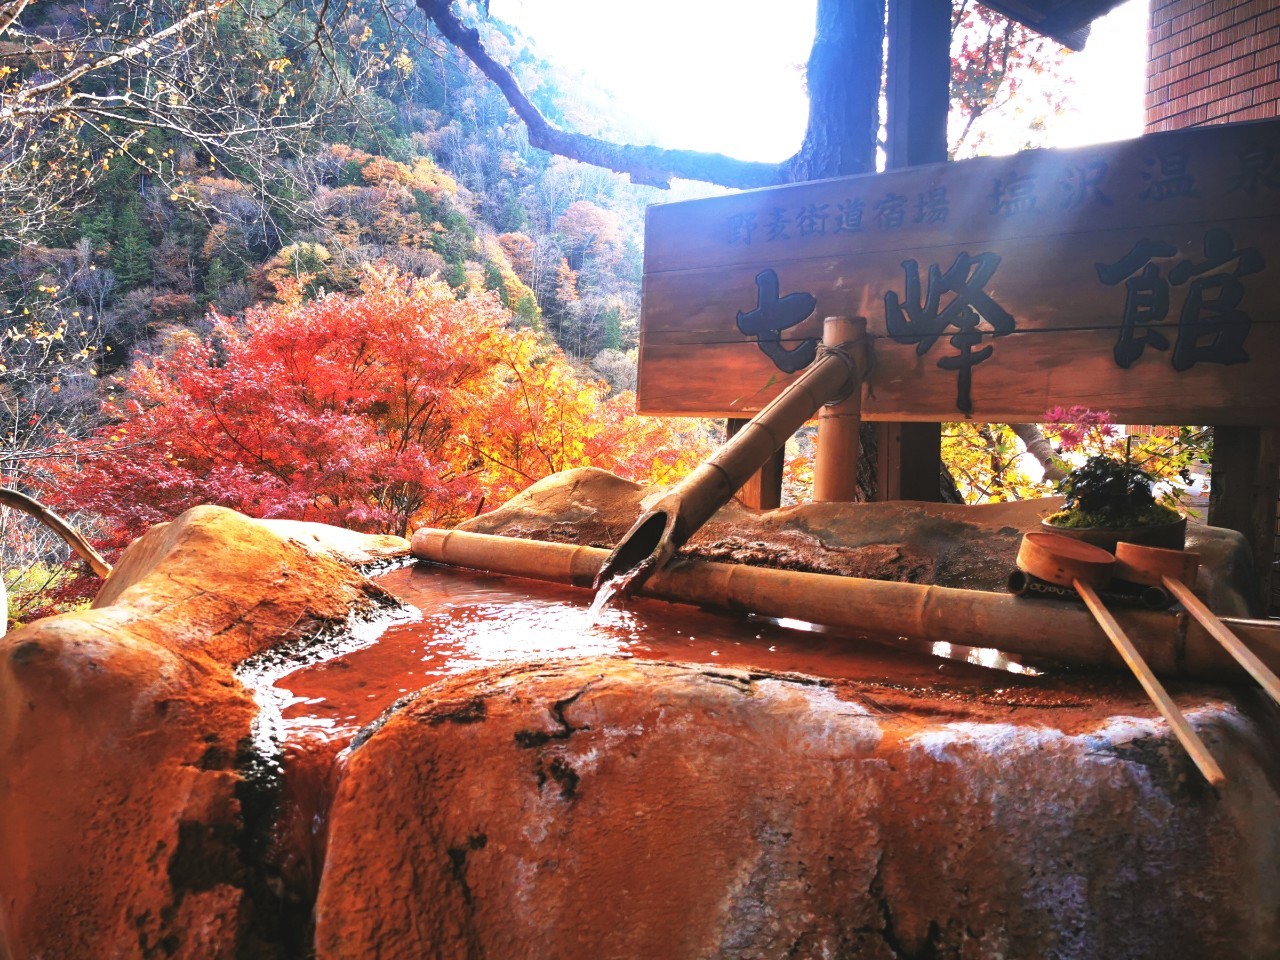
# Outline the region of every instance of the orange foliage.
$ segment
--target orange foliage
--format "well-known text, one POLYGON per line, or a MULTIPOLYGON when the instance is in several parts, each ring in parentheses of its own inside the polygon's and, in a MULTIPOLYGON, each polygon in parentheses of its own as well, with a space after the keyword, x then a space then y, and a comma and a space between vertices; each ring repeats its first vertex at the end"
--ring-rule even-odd
POLYGON ((557 229, 564 238, 570 261, 576 267, 580 267, 585 260, 591 258, 611 259, 616 257, 622 245, 621 228, 616 214, 586 200, 579 200, 572 203, 557 222, 557 229))
POLYGON ((395 186, 426 191, 434 196, 439 193, 456 196, 458 189, 456 181, 446 173, 438 168, 432 160, 426 157, 418 157, 410 165, 389 158, 370 154, 364 151, 342 144, 330 145, 329 152, 332 157, 344 163, 355 162, 360 168, 361 177, 366 184, 373 186, 395 186))
POLYGON ((519 232, 501 233, 497 238, 499 244, 511 263, 512 267, 521 279, 528 283, 533 273, 535 246, 534 241, 526 234, 519 232))
POLYGON ((108 409, 113 421, 83 447, 79 464, 49 493, 118 524, 117 542, 126 542, 150 525, 201 502, 220 503, 253 515, 319 520, 363 530, 401 533, 420 524, 451 524, 500 503, 532 482, 558 470, 593 464, 636 479, 669 480, 698 461, 706 447, 666 422, 636 417, 630 396, 606 399, 606 385, 578 376, 561 352, 532 331, 512 329, 505 308, 488 292, 457 300, 453 290, 438 280, 408 280, 391 270, 369 271, 359 296, 333 294, 312 302, 289 301, 251 310, 241 324, 219 317, 215 343, 184 341, 168 356, 139 360, 127 380, 124 400, 108 409))

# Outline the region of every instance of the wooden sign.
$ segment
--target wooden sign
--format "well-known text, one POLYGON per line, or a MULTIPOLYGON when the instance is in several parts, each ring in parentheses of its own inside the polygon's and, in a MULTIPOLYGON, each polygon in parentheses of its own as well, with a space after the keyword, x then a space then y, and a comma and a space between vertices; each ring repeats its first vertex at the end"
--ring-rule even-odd
POLYGON ((1099 147, 1039 151, 807 183, 651 207, 647 218, 638 404, 642 413, 744 417, 757 412, 814 358, 824 316, 866 316, 875 358, 862 408, 866 419, 1040 421, 1051 407, 1083 404, 1123 422, 1280 425, 1280 120, 1163 133, 1099 147))

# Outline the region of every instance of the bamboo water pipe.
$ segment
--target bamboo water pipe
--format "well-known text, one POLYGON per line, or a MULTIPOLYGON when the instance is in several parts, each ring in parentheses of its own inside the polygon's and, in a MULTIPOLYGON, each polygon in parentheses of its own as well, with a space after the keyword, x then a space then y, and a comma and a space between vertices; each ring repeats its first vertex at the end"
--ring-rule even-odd
MULTIPOLYGON (((650 575, 666 566, 681 546, 691 538, 803 424, 828 403, 843 404, 834 418, 840 421, 827 430, 837 433, 830 446, 841 450, 838 461, 819 462, 815 475, 827 475, 835 471, 856 478, 861 385, 867 369, 865 318, 828 318, 824 324, 824 345, 816 360, 794 381, 709 458, 641 515, 600 567, 594 579, 596 587, 615 576, 625 575, 621 589, 626 593, 639 588, 650 575), (851 447, 847 439, 851 428, 855 441, 851 447)), ((833 492, 827 499, 836 499, 836 484, 815 478, 815 485, 833 492)))
MULTIPOLYGON (((1006 652, 1077 665, 1125 669, 1110 640, 1085 609, 1004 594, 681 559, 653 575, 638 591, 643 596, 771 617, 796 619, 886 638, 906 638, 914 642, 948 642, 999 648, 1006 652)), ((590 588, 608 552, 598 548, 426 528, 414 533, 412 554, 423 561, 590 588)), ((1136 610, 1125 616, 1130 638, 1158 676, 1240 682, 1245 678, 1237 664, 1200 625, 1184 614, 1136 610)), ((1280 622, 1227 619, 1230 628, 1248 641, 1258 657, 1272 668, 1280 667, 1280 622)))

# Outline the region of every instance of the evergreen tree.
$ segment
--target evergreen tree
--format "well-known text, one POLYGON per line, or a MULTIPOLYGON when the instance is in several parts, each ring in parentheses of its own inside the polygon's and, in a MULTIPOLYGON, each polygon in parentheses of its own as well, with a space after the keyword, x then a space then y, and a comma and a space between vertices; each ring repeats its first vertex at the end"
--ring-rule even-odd
POLYGON ((150 257, 151 246, 149 233, 140 216, 140 203, 135 199, 124 205, 115 219, 113 227, 114 240, 110 253, 110 263, 122 291, 134 289, 149 282, 152 276, 150 257))

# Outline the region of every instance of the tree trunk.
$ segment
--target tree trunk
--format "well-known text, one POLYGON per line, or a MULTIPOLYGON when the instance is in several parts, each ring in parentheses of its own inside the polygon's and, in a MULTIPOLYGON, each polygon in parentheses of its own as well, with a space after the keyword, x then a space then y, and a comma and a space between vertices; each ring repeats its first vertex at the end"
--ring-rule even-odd
POLYGON ((792 162, 791 180, 800 181, 874 172, 879 115, 878 109, 881 75, 884 16, 882 5, 864 0, 819 0, 814 43, 806 69, 810 104, 808 124, 803 145, 792 162))
MULTIPOLYGON (((791 163, 791 180, 803 181, 874 172, 879 118, 878 108, 882 67, 884 16, 881 5, 860 0, 818 0, 815 36, 807 66, 809 116, 804 142, 791 163)), ((874 425, 863 423, 860 432, 861 451, 858 463, 858 499, 874 500, 876 493, 877 440, 874 425)))
POLYGON ((1037 424, 1009 424, 1013 432, 1024 444, 1028 452, 1043 466, 1045 479, 1054 482, 1062 480, 1066 475, 1051 444, 1037 424))

